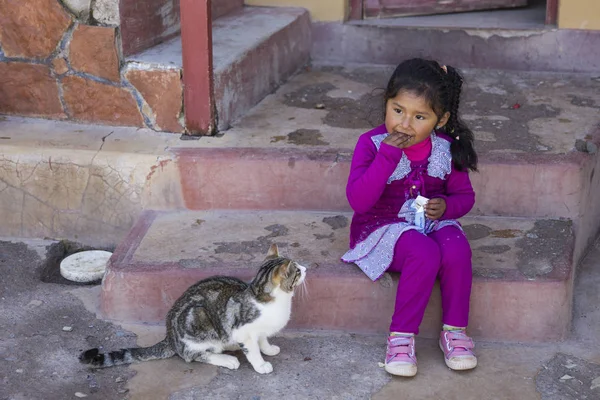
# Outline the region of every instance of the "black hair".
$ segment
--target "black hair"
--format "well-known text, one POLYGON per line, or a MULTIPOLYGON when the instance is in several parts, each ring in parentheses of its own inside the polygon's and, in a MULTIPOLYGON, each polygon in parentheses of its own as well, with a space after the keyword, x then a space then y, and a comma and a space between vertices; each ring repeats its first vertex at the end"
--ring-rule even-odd
POLYGON ((468 169, 473 171, 477 171, 478 158, 474 148, 474 136, 472 131, 459 117, 460 96, 462 91, 463 78, 458 70, 450 66, 441 66, 438 62, 416 58, 402 62, 398 65, 388 82, 384 95, 385 104, 390 99, 396 97, 400 91, 408 91, 426 99, 439 120, 446 112, 450 112, 450 117, 442 130, 452 138, 450 149, 455 169, 460 171, 468 169))

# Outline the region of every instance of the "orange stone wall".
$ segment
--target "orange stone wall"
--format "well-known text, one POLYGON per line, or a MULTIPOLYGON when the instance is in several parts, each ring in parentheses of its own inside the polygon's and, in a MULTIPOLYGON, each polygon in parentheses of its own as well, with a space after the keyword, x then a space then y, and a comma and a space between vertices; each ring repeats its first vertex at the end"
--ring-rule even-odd
POLYGON ((161 131, 182 132, 183 95, 180 69, 163 69, 149 70, 126 64, 122 57, 119 26, 93 26, 80 21, 57 0, 0 0, 0 97, 0 114, 59 119, 102 124, 146 127, 161 131))

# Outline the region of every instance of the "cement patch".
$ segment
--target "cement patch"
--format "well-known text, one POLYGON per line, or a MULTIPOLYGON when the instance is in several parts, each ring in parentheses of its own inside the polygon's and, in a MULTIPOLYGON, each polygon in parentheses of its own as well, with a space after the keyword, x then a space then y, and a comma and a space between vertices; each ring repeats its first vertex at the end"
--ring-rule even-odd
POLYGON ((539 392, 542 393, 542 400, 571 400, 596 399, 600 398, 600 364, 592 363, 585 360, 568 354, 558 353, 548 362, 544 364, 540 373, 536 378, 536 386, 539 392))
POLYGON ((552 220, 540 220, 535 222, 534 228, 530 230, 516 241, 516 245, 520 250, 518 253, 518 260, 517 264, 520 271, 527 277, 533 277, 543 275, 550 273, 557 260, 572 251, 569 245, 569 240, 564 240, 572 235, 572 225, 571 221, 552 220))
POLYGON ((268 359, 273 363, 274 373, 259 377, 246 360, 242 359, 240 370, 232 371, 221 369, 218 375, 207 384, 188 391, 181 391, 171 396, 172 400, 207 399, 259 399, 264 400, 285 398, 290 400, 321 399, 370 399, 372 393, 379 391, 392 377, 377 365, 381 360, 385 351, 385 339, 377 337, 361 337, 341 334, 333 338, 318 336, 278 337, 271 341, 282 348, 281 354, 268 359))

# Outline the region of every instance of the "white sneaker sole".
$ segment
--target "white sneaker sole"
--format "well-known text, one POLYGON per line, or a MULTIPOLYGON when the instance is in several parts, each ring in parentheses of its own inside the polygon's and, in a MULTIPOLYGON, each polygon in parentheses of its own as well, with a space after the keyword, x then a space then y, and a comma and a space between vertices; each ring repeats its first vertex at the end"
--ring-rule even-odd
POLYGON ((413 364, 403 363, 395 363, 388 365, 387 363, 385 366, 385 370, 392 375, 408 377, 412 377, 416 375, 417 371, 417 366, 413 364))
POLYGON ((456 358, 452 360, 448 360, 445 356, 444 348, 441 342, 438 342, 439 346, 442 351, 444 355, 444 359, 446 364, 450 369, 459 371, 462 370, 467 370, 474 369, 477 365, 477 357, 462 357, 456 358))

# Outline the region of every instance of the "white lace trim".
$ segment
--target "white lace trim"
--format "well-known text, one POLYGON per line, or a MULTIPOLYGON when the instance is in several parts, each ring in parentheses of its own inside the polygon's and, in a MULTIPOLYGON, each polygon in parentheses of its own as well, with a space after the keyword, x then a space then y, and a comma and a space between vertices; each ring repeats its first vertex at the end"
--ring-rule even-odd
POLYGON ((428 160, 429 161, 428 168, 428 175, 435 178, 443 179, 451 173, 452 161, 452 157, 450 151, 450 142, 439 137, 433 132, 431 136, 432 140, 432 153, 428 160))
MULTIPOLYGON (((447 175, 451 173, 452 159, 450 151, 450 143, 439 137, 434 132, 431 134, 432 148, 431 154, 428 160, 427 174, 432 177, 444 180, 447 175)), ((395 180, 400 180, 406 177, 411 172, 411 166, 407 156, 403 153, 400 161, 387 182, 388 184, 395 180)), ((372 136, 371 139, 379 152, 382 141, 390 134, 384 132, 383 134, 372 136)))
MULTIPOLYGON (((365 240, 359 243, 352 249, 348 251, 341 257, 342 261, 349 263, 354 263, 373 281, 377 280, 389 267, 393 258, 395 245, 402 234, 409 230, 418 230, 416 226, 406 222, 400 222, 384 226, 371 233, 365 240)), ((435 224, 430 224, 428 233, 439 230, 447 226, 455 226, 462 231, 462 228, 456 220, 445 220, 435 224)))
POLYGON ((342 260, 348 263, 354 263, 373 281, 380 277, 390 265, 392 261, 395 245, 401 234, 408 230, 416 229, 416 226, 406 223, 400 222, 393 224, 384 226, 371 233, 368 238, 358 244, 355 248, 348 251, 342 256, 342 260))

